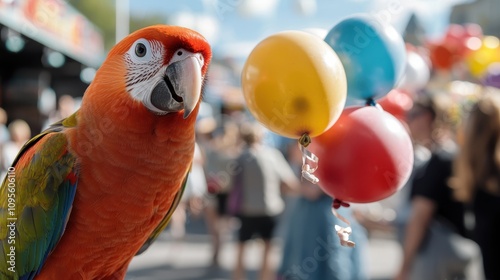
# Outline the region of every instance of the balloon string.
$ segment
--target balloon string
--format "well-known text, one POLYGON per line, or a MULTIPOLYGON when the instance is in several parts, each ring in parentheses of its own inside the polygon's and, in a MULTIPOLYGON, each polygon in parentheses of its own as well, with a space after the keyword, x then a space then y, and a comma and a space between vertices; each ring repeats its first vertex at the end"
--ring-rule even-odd
POLYGON ((318 184, 319 180, 313 173, 317 170, 318 166, 318 162, 319 158, 314 154, 305 148, 312 142, 310 138, 306 133, 299 140, 299 148, 302 153, 302 177, 314 184, 318 184))
MULTIPOLYGON (((340 240, 340 244, 343 246, 348 247, 355 247, 355 242, 349 240, 349 237, 352 232, 352 228, 350 226, 346 227, 345 228, 338 225, 335 225, 335 229, 340 240)), ((350 205, 349 204, 338 199, 334 199, 333 203, 332 204, 332 212, 334 216, 348 225, 350 225, 350 223, 347 218, 344 217, 337 212, 337 211, 341 206, 345 207, 349 207, 350 205)))

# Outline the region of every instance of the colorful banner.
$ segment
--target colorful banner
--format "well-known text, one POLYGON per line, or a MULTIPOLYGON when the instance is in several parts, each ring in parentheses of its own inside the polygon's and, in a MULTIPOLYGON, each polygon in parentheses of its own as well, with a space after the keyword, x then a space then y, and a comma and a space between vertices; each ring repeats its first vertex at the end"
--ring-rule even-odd
POLYGON ((28 37, 33 39, 54 50, 59 51, 76 60, 88 66, 97 67, 101 64, 105 54, 102 34, 95 26, 76 10, 64 1, 60 0, 24 0, 0 1, 0 23, 28 37))

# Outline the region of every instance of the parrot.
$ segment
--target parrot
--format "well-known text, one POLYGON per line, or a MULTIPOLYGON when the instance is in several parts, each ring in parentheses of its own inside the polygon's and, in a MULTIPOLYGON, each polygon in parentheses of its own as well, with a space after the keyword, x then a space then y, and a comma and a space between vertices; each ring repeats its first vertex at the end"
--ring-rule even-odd
POLYGON ((72 115, 54 124, 25 144, 8 170, 0 191, 0 249, 0 279, 42 280, 65 279, 124 279, 129 264, 134 256, 145 251, 166 226, 182 195, 193 158, 195 143, 195 123, 203 93, 206 76, 212 54, 210 44, 202 35, 188 28, 168 25, 153 25, 131 33, 112 48, 97 71, 94 78, 85 91, 80 108, 72 115))

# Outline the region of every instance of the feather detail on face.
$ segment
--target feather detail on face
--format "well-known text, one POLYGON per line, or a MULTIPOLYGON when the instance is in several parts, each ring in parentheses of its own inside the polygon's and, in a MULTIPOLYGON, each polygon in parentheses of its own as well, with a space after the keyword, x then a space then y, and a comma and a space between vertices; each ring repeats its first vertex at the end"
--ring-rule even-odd
POLYGON ((127 72, 125 83, 126 88, 131 94, 134 99, 140 100, 145 91, 151 91, 153 86, 151 82, 155 82, 161 80, 161 74, 160 69, 165 68, 163 65, 164 49, 159 41, 153 40, 149 41, 145 39, 140 39, 135 42, 124 56, 127 72))

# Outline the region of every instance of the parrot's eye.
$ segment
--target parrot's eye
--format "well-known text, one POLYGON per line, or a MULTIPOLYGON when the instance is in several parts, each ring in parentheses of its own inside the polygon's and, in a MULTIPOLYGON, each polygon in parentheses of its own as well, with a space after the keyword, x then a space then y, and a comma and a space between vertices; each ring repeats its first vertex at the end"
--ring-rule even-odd
POLYGON ((162 61, 162 44, 158 41, 152 40, 150 41, 143 38, 140 38, 132 44, 126 54, 131 61, 138 64, 149 63, 153 60, 156 61, 162 61))
POLYGON ((147 50, 146 46, 142 43, 138 43, 135 48, 135 54, 139 57, 144 57, 146 55, 147 51, 147 50))

